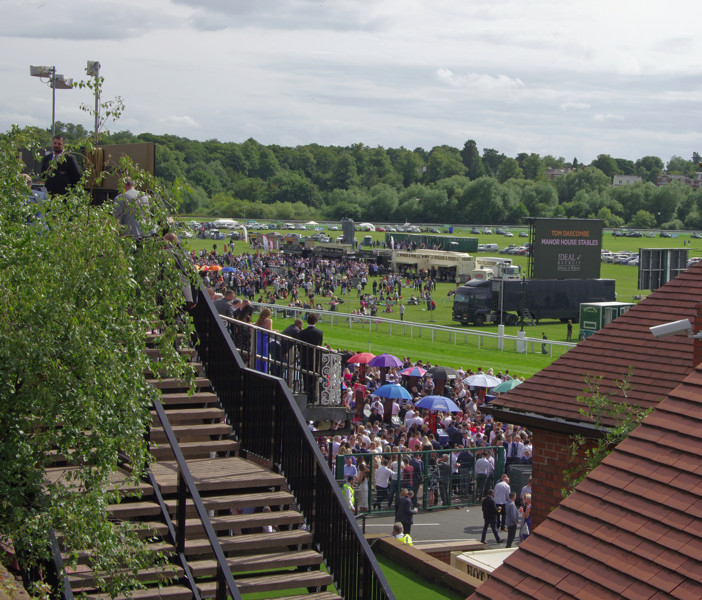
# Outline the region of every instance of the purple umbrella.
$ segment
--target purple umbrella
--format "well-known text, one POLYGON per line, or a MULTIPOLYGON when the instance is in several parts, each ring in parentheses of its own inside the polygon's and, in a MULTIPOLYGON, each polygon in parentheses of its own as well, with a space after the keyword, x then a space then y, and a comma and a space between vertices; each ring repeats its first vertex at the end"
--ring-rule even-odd
POLYGON ((403 362, 393 355, 385 353, 377 356, 372 359, 368 362, 368 367, 377 367, 390 368, 395 367, 395 368, 403 366, 403 362))

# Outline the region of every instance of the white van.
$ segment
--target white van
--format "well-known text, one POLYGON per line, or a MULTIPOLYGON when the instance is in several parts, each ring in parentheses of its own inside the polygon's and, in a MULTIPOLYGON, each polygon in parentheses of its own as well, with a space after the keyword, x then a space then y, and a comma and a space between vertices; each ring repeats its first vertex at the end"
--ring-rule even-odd
POLYGON ((497 252, 498 250, 498 244, 496 243, 489 243, 484 245, 484 251, 489 252, 497 252))

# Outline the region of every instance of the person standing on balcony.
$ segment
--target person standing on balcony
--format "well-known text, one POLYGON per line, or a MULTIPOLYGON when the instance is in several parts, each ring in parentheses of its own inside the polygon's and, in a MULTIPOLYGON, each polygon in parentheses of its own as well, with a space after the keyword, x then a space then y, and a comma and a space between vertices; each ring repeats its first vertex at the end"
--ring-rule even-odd
MULTIPOLYGON (((313 372, 315 367, 315 349, 311 347, 307 346, 302 349, 301 356, 301 366, 303 371, 307 371, 304 376, 306 390, 309 404, 313 404, 315 399, 315 390, 316 374, 313 372)), ((318 316, 311 312, 307 318, 308 327, 302 330, 299 334, 299 340, 315 346, 321 346, 323 342, 323 332, 316 327, 318 320, 318 316)))
POLYGON ((46 188, 51 196, 62 195, 66 194, 70 188, 78 183, 81 177, 79 168, 76 160, 74 156, 65 152, 65 138, 61 135, 55 135, 52 142, 52 152, 48 153, 43 157, 41 167, 41 173, 45 180, 46 188))

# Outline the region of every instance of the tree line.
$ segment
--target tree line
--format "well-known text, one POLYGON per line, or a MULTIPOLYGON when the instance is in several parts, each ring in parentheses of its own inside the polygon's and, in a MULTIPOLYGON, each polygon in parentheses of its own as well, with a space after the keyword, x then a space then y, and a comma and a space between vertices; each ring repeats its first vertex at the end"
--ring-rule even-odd
MULTIPOLYGON (((601 154, 588 165, 554 156, 523 152, 512 158, 489 147, 480 151, 475 141, 467 140, 462 149, 444 145, 421 149, 370 147, 360 143, 345 147, 311 144, 292 147, 261 144, 252 138, 240 143, 209 140, 202 142, 173 135, 138 134, 124 131, 101 135, 101 144, 151 142, 156 145, 156 175, 164 184, 187 183, 180 205, 181 214, 273 219, 348 218, 373 221, 484 224, 518 224, 528 217, 571 217, 603 219, 608 227, 629 226, 639 228, 702 228, 702 192, 680 182, 656 187, 657 178, 663 173, 694 177, 701 171, 699 154, 695 152, 689 161, 674 155, 666 164, 657 156, 646 156, 634 161, 601 154), (612 177, 618 174, 641 176, 642 182, 613 188, 612 177), (564 174, 549 178, 547 169, 564 170, 564 174)), ((69 142, 89 135, 82 126, 57 122, 57 130, 65 133, 69 142)))

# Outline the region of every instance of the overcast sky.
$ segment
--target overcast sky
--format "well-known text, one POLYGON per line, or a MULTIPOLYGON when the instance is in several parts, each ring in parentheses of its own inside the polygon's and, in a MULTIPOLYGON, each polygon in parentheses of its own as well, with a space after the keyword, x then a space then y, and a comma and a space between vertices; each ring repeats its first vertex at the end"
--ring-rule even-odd
MULTIPOLYGON (((85 78, 86 60, 101 61, 105 98, 121 96, 127 108, 121 120, 108 129, 240 142, 252 137, 262 143, 292 146, 300 144, 347 145, 360 142, 370 146, 424 148, 445 144, 461 148, 468 138, 513 157, 522 150, 589 162, 600 153, 631 159, 654 154, 666 161, 674 154, 690 159, 693 151, 702 152, 702 12, 699 1, 551 0, 0 0, 0 131, 14 124, 50 127, 51 89, 29 74, 29 65, 56 65, 57 71, 77 80, 85 78)), ((87 90, 56 90, 56 119, 92 126, 92 117, 79 109, 93 100, 87 90)))

